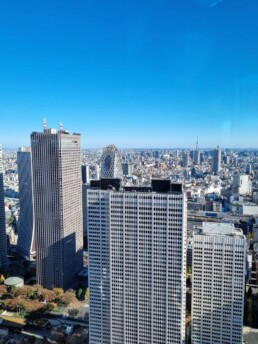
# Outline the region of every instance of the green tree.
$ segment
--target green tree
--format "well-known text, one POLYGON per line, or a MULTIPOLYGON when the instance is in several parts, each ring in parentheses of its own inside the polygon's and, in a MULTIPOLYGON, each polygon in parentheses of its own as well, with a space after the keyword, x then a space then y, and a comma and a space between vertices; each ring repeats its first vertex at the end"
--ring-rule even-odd
POLYGON ((82 290, 80 287, 77 292, 77 298, 80 300, 82 296, 82 290))
POLYGON ((56 300, 58 304, 58 305, 67 306, 71 303, 76 301, 75 293, 70 291, 68 291, 66 292, 57 298, 56 300))
POLYGON ((86 303, 89 303, 89 294, 90 292, 88 287, 85 294, 85 299, 86 303))
POLYGON ((74 308, 73 309, 69 309, 68 312, 69 316, 72 317, 76 317, 78 315, 79 311, 78 309, 74 308))
POLYGON ((57 297, 58 297, 64 294, 64 290, 61 288, 53 288, 53 291, 56 293, 57 297))
POLYGON ((0 285, 4 283, 5 279, 3 274, 1 274, 0 277, 0 285))

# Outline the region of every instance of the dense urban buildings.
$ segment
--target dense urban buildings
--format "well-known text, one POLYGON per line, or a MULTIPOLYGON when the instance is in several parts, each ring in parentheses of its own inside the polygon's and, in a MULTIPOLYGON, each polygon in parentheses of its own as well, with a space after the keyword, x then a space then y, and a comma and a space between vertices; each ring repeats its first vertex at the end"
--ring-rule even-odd
POLYGON ((35 258, 36 251, 35 248, 35 241, 34 220, 35 222, 34 211, 33 193, 32 186, 32 172, 31 151, 29 147, 21 147, 17 153, 17 160, 19 183, 19 191, 20 211, 18 231, 19 233, 18 239, 17 250, 21 255, 31 260, 31 259, 35 258))
POLYGON ((43 132, 32 132, 31 137, 32 163, 33 169, 33 187, 35 222, 35 235, 37 258, 37 282, 41 285, 48 288, 59 287, 66 289, 70 288, 73 284, 77 274, 82 267, 83 251, 82 194, 81 171, 80 142, 80 134, 71 134, 61 128, 57 131, 54 129, 46 129, 45 126, 43 132))
POLYGON ((103 150, 103 152, 101 158, 101 178, 122 178, 123 175, 121 158, 120 154, 117 148, 113 145, 107 145, 103 150))
POLYGON ((219 344, 223 343, 232 344, 242 344, 243 313, 244 309, 244 295, 246 264, 246 239, 241 229, 235 229, 234 224, 226 223, 212 223, 206 222, 200 229, 200 233, 195 233, 193 237, 193 264, 192 287, 192 344, 219 344))
POLYGON ((129 344, 139 343, 146 344, 181 344, 185 343, 186 241, 186 200, 181 184, 171 184, 169 180, 153 180, 151 187, 125 187, 121 190, 121 181, 117 179, 103 179, 91 183, 91 187, 87 192, 89 268, 90 305, 90 344, 104 343, 129 344))
POLYGON ((6 264, 7 262, 7 238, 6 234, 5 215, 4 192, 3 173, 4 173, 3 169, 2 154, 2 147, 0 144, 0 267, 6 264))
MULTIPOLYGON (((85 257, 84 261, 87 265, 87 221, 92 221, 92 229, 105 228, 115 228, 114 221, 123 217, 126 226, 132 221, 132 228, 137 228, 137 224, 128 213, 130 209, 121 209, 121 199, 115 204, 109 205, 109 194, 125 194, 129 197, 129 201, 139 194, 148 192, 148 198, 153 192, 157 194, 162 192, 153 191, 152 180, 157 178, 170 180, 172 184, 183 184, 187 200, 187 260, 186 319, 186 343, 189 344, 191 333, 191 321, 190 296, 195 297, 192 289, 193 249, 194 235, 200 235, 203 221, 211 221, 218 224, 233 223, 236 228, 241 229, 246 239, 247 261, 246 285, 243 289, 243 296, 246 289, 245 299, 246 311, 244 318, 244 324, 252 327, 256 327, 256 293, 258 289, 258 235, 258 151, 254 150, 222 149, 221 156, 221 168, 218 174, 213 173, 213 149, 198 148, 200 163, 195 160, 196 149, 127 149, 119 150, 123 169, 122 183, 115 184, 102 178, 102 186, 98 180, 100 172, 102 149, 92 150, 82 150, 79 160, 82 166, 80 184, 82 188, 84 241, 85 257), (88 209, 87 189, 93 192, 102 191, 101 200, 91 205, 90 215, 88 209), (187 166, 183 168, 183 160, 184 152, 189 152, 187 166), (107 208, 112 210, 112 221, 107 213, 107 208)), ((105 263, 110 262, 107 247, 110 247, 109 236, 109 231, 100 231, 95 239, 94 246, 94 252, 99 252, 99 244, 103 249, 101 258, 97 253, 94 259, 98 272, 94 276, 96 285, 101 287, 91 294, 95 304, 91 308, 91 323, 97 324, 94 334, 99 325, 97 313, 101 314, 103 322, 102 328, 105 334, 103 340, 107 342, 110 332, 104 330, 110 327, 110 321, 105 312, 109 311, 111 297, 110 290, 121 298, 120 288, 121 272, 121 266, 118 255, 112 266, 105 263), (108 275, 113 274, 111 289, 108 275), (95 246, 100 237, 102 241, 95 246)), ((18 199, 18 178, 16 161, 17 151, 5 150, 3 154, 4 186, 6 222, 6 231, 9 243, 9 254, 15 255, 15 251, 19 252, 15 242, 18 233, 18 245, 20 238, 19 225, 22 219, 22 185, 20 189, 20 199, 18 199)), ((134 322, 129 321, 129 317, 135 310, 135 304, 131 302, 125 327, 117 325, 113 335, 121 333, 129 338, 129 325, 134 322)), ((132 258, 130 263, 126 261, 126 268, 132 272, 132 281, 134 280, 135 262, 132 258)), ((148 274, 139 270, 139 283, 146 277, 148 281, 148 274)), ((144 221, 149 222, 150 211, 147 206, 144 221)), ((115 306, 120 302, 113 297, 114 310, 121 314, 115 306)), ((128 246, 130 241, 135 246, 135 239, 128 235, 128 246)), ((118 319, 113 315, 113 324, 118 324, 118 319)), ((128 283, 126 290, 131 291, 132 284, 128 283)), ((144 306, 141 298, 141 308, 145 311, 148 307, 144 306)), ((125 250, 127 257, 129 249, 126 243, 125 250)), ((211 301, 211 294, 214 290, 210 288, 209 293, 211 301)), ((118 251, 111 245, 113 253, 118 251)), ((134 207, 134 203, 125 207, 134 207)), ((198 298, 201 307, 202 298, 198 298)), ((90 262, 94 261, 91 253, 90 262)), ((207 269, 203 263, 204 273, 207 269)), ((149 249, 148 240, 145 245, 149 249)), ((123 293, 127 300, 129 296, 123 293)), ((21 260, 19 254, 16 259, 21 260)), ((206 275, 203 282, 207 282, 206 275)), ((43 160, 42 166, 46 165, 43 160)))

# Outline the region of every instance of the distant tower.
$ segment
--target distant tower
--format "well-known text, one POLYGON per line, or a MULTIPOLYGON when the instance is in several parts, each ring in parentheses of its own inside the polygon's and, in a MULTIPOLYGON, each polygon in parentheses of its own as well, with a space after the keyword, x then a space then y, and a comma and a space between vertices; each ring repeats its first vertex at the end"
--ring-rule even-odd
POLYGON ((246 266, 246 239, 243 234, 242 230, 235 228, 233 224, 225 223, 207 223, 200 228, 201 232, 193 235, 193 255, 192 288, 192 344, 215 343, 242 344, 243 315, 244 307, 245 280, 246 266))
POLYGON ((90 180, 89 165, 83 165, 81 166, 82 176, 82 182, 83 184, 87 184, 91 181, 90 180))
POLYGON ((189 166, 189 153, 187 152, 183 152, 183 167, 186 168, 189 166))
POLYGON ((194 163, 197 165, 201 164, 200 163, 200 153, 198 149, 198 138, 197 136, 196 147, 194 154, 194 163))
POLYGON ((215 172, 213 173, 218 174, 220 172, 221 168, 221 150, 218 145, 217 149, 213 150, 213 157, 212 168, 212 172, 215 172))
POLYGON ((122 168, 121 157, 119 152, 115 145, 107 145, 103 150, 103 152, 101 158, 101 178, 122 178, 123 174, 122 168))
POLYGON ((4 192, 3 173, 2 152, 2 147, 0 144, 0 267, 6 264, 7 262, 7 238, 6 234, 5 215, 4 192))
POLYGON ((133 174, 133 164, 131 164, 127 162, 125 163, 123 163, 122 166, 123 170, 123 174, 127 176, 132 176, 133 174))
POLYGON ((31 152, 30 148, 26 147, 21 147, 17 153, 18 176, 19 178, 19 194, 20 208, 18 242, 17 249, 19 253, 29 259, 32 259, 36 253, 35 249, 34 226, 34 208, 33 201, 32 178, 32 173, 31 152))
POLYGON ((37 259, 37 283, 47 288, 60 287, 64 289, 68 289, 72 286, 83 263, 83 233, 82 200, 81 163, 80 138, 80 134, 71 134, 64 130, 47 129, 44 127, 43 132, 33 132, 31 135, 31 143, 33 179, 34 213, 35 211, 35 235, 37 259))

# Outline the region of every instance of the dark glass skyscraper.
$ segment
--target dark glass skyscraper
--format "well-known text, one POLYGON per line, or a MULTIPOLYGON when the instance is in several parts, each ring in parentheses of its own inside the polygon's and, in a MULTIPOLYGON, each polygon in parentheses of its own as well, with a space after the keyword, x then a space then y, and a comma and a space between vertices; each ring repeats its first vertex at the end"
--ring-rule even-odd
POLYGON ((26 147, 21 147, 17 153, 18 176, 19 178, 19 193, 20 207, 19 226, 18 228, 19 232, 17 249, 19 253, 29 259, 33 258, 36 254, 35 250, 34 215, 33 195, 32 184, 32 174, 31 153, 30 148, 26 147))
POLYGON ((0 266, 5 265, 7 262, 7 239, 6 235, 5 216, 4 195, 3 171, 2 156, 2 147, 0 144, 0 266))

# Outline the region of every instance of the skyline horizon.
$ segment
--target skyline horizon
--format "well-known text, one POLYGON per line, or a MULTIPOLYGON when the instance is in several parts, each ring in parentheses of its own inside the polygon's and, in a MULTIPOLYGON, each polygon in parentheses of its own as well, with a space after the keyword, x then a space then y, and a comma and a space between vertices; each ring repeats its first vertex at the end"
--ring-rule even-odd
MULTIPOLYGON (((179 146, 171 147, 173 146, 155 147, 123 147, 115 145, 117 149, 121 151, 126 150, 124 151, 131 150, 138 151, 153 150, 169 150, 173 151, 180 150, 188 150, 186 151, 196 150, 196 147, 184 146, 179 146)), ((242 151, 240 150, 249 151, 258 151, 258 147, 222 147, 219 145, 218 145, 214 147, 205 146, 201 147, 198 147, 197 151, 204 151, 215 150, 219 146, 219 147, 222 151, 231 150, 242 151)), ((2 146, 2 150, 5 151, 17 151, 22 147, 30 147, 30 145, 21 145, 10 147, 12 146, 4 146, 0 141, 0 146, 2 146)), ((109 143, 102 147, 81 147, 82 152, 83 151, 93 151, 102 150, 107 146, 114 143, 110 142, 109 143)))

